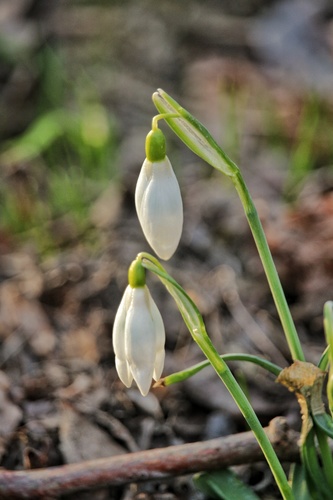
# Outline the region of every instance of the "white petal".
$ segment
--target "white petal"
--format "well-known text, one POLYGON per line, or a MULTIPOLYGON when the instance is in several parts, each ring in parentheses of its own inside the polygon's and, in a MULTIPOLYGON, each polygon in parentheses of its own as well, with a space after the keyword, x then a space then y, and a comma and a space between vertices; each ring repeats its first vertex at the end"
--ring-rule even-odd
POLYGON ((159 380, 162 374, 163 368, 164 368, 165 352, 164 347, 163 349, 159 351, 156 353, 154 370, 153 377, 154 380, 157 381, 159 380))
POLYGON ((152 248, 160 258, 167 260, 172 256, 178 245, 181 235, 183 223, 183 209, 181 195, 178 183, 169 160, 166 156, 163 161, 153 163, 147 160, 143 164, 137 184, 135 200, 139 220, 146 238, 152 248))
POLYGON ((150 368, 146 367, 142 367, 139 369, 133 365, 132 369, 132 373, 139 389, 142 395, 145 396, 147 395, 151 386, 152 380, 152 374, 150 368))
POLYGON ((164 352, 165 338, 165 330, 162 318, 160 313, 153 299, 150 294, 149 290, 147 288, 147 292, 149 295, 149 301, 151 313, 155 328, 155 347, 156 351, 155 358, 154 371, 153 376, 154 380, 158 380, 162 373, 164 365, 165 351, 164 352))
POLYGON ((163 368, 164 362, 164 354, 165 332, 162 318, 156 305, 150 294, 147 286, 133 289, 129 285, 126 289, 116 315, 113 331, 113 344, 116 357, 116 367, 119 377, 126 386, 130 387, 134 378, 142 394, 146 395, 149 391, 152 379, 157 380, 160 378, 163 368))
POLYGON ((165 339, 165 330, 163 320, 159 311, 147 287, 147 293, 149 302, 149 306, 155 330, 156 351, 164 349, 165 339))
POLYGON ((131 300, 133 290, 129 285, 125 291, 117 311, 114 323, 112 339, 115 356, 116 369, 120 379, 129 388, 133 379, 127 363, 125 349, 125 326, 127 313, 131 300))
POLYGON ((155 345, 155 328, 150 309, 148 290, 146 286, 133 289, 132 300, 127 313, 125 329, 125 348, 126 356, 132 375, 143 395, 147 394, 151 384, 151 380, 153 375, 156 350, 155 345))
POLYGON ((125 349, 125 325, 127 313, 129 306, 131 302, 132 298, 133 289, 128 285, 124 293, 116 314, 113 327, 113 333, 112 337, 114 353, 121 360, 126 360, 125 349))
POLYGON ((115 360, 116 369, 119 377, 125 386, 129 388, 131 386, 133 379, 132 372, 131 374, 130 368, 127 361, 120 360, 120 359, 116 357, 115 360))
POLYGON ((152 162, 147 159, 144 160, 137 182, 136 186, 135 195, 135 200, 136 208, 138 216, 140 220, 141 214, 143 197, 146 190, 152 178, 152 166, 153 166, 152 162))

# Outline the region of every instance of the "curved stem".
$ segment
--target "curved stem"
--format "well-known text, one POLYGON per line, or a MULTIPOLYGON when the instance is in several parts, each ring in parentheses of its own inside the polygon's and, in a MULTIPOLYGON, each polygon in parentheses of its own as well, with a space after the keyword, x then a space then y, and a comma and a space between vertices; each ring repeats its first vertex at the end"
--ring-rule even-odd
MULTIPOLYGON (((156 382, 155 386, 167 386, 184 381, 197 373, 203 369, 211 365, 207 359, 188 368, 171 374, 163 378, 156 382)), ((240 361, 251 362, 258 365, 262 367, 273 374, 273 375, 278 376, 282 369, 277 365, 269 361, 254 355, 239 353, 234 353, 230 354, 219 355, 225 361, 240 361)))
POLYGON ((258 214, 240 171, 236 164, 229 158, 216 142, 206 128, 195 118, 166 93, 161 88, 153 94, 153 102, 160 113, 170 113, 165 119, 169 126, 190 149, 201 158, 231 179, 239 195, 262 261, 278 312, 293 360, 305 361, 301 345, 282 288, 267 242, 258 214), (178 119, 171 118, 172 113, 178 113, 178 119))
POLYGON ((281 464, 257 416, 238 383, 223 359, 219 355, 209 338, 205 336, 197 335, 195 339, 197 343, 223 382, 233 398, 247 422, 256 437, 259 444, 274 476, 276 482, 284 499, 292 500, 294 497, 281 464))
POLYGON ((232 180, 241 200, 243 207, 255 241, 266 275, 275 303, 289 347, 293 360, 305 361, 304 355, 298 335, 286 300, 276 268, 267 242, 266 237, 253 201, 240 172, 237 173, 232 180))
POLYGON ((137 256, 138 259, 142 259, 142 265, 158 276, 169 292, 172 295, 193 338, 205 355, 230 393, 253 432, 258 442, 269 465, 276 482, 284 499, 293 500, 293 495, 285 474, 280 462, 257 416, 250 403, 225 362, 216 350, 207 333, 203 319, 195 304, 188 296, 185 291, 165 270, 161 264, 153 257, 146 253, 142 253, 137 256))
POLYGON ((158 127, 158 121, 164 119, 170 118, 174 118, 179 117, 179 114, 177 113, 160 113, 162 114, 155 115, 152 120, 152 130, 156 130, 158 127))

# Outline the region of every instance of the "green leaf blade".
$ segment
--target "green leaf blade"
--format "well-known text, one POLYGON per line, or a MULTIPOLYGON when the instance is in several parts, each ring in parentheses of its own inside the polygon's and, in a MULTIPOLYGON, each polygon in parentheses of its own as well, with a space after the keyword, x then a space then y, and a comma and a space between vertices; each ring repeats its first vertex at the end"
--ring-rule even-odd
POLYGON ((178 137, 196 154, 212 166, 231 178, 238 172, 238 168, 235 163, 231 160, 216 142, 206 128, 194 117, 165 92, 161 88, 153 94, 153 102, 160 113, 164 113, 179 114, 177 118, 173 117, 165 118, 165 120, 178 137))
POLYGON ((219 500, 233 500, 237 499, 246 500, 259 500, 259 498, 246 484, 242 482, 236 474, 229 469, 221 469, 223 470, 196 474, 193 478, 195 484, 198 489, 212 498, 219 500))
POLYGON ((306 471, 304 465, 300 464, 294 464, 292 475, 292 490, 296 500, 313 500, 313 497, 310 492, 308 487, 307 476, 306 471))

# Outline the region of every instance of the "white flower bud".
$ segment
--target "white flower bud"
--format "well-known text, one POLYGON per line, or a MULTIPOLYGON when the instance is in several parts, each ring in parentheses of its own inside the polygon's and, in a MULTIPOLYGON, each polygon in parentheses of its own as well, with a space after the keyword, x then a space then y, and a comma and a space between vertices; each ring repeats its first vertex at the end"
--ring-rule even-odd
POLYGON ((126 289, 116 315, 113 330, 113 346, 116 358, 116 367, 119 377, 126 386, 130 387, 134 378, 143 396, 147 395, 151 385, 152 378, 156 381, 160 378, 164 364, 164 355, 165 333, 163 321, 146 285, 133 289, 129 284, 126 289))
POLYGON ((135 198, 136 209, 141 226, 145 236, 149 244, 160 258, 167 260, 172 256, 178 246, 181 235, 183 223, 183 207, 179 185, 169 160, 166 155, 163 160, 153 162, 147 159, 143 163, 136 187, 135 198))

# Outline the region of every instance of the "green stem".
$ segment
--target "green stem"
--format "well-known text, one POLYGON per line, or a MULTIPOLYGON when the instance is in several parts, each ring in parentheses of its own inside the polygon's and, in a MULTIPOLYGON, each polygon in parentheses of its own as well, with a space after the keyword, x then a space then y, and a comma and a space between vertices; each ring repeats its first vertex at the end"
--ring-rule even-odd
POLYGON ((272 445, 263 429, 257 416, 245 395, 225 362, 218 353, 211 342, 208 336, 204 336, 197 334, 195 340, 223 382, 230 393, 257 439, 260 446, 274 476, 276 482, 284 499, 288 499, 292 500, 294 497, 286 476, 272 445))
POLYGON ((282 467, 277 457, 273 447, 263 429, 251 405, 225 362, 220 356, 213 345, 206 331, 203 319, 195 304, 182 288, 165 270, 155 258, 146 253, 141 253, 136 257, 141 260, 143 267, 151 271, 158 276, 174 299, 187 326, 194 340, 201 349, 229 391, 254 434, 262 450, 271 469, 273 475, 284 499, 294 499, 293 495, 282 467))
POLYGON ((327 394, 330 411, 333 417, 333 301, 327 301, 324 306, 324 328, 327 345, 327 358, 329 363, 329 367, 327 387, 327 394))
POLYGON ((239 171, 231 178, 237 191, 241 201, 249 224, 257 247, 276 306, 288 344, 293 360, 305 361, 305 359, 301 345, 281 284, 266 238, 264 231, 254 204, 241 173, 239 171))
POLYGON ((179 117, 179 114, 177 113, 162 113, 158 115, 155 115, 152 120, 152 130, 156 131, 158 128, 158 121, 159 121, 163 119, 179 117))
MULTIPOLYGON (((269 361, 254 355, 247 354, 241 353, 233 353, 231 354, 225 354, 220 356, 225 362, 232 361, 242 361, 251 362, 265 369, 273 374, 273 375, 278 376, 282 369, 277 365, 269 361)), ((211 365, 207 359, 188 368, 171 374, 161 379, 156 383, 159 385, 168 386, 172 384, 182 382, 193 376, 200 371, 205 368, 211 365)))
POLYGON ((216 142, 206 128, 194 117, 165 92, 161 88, 153 94, 153 102, 160 113, 171 113, 165 119, 168 124, 180 139, 196 154, 212 166, 229 177, 232 181, 240 197, 259 252, 281 321, 293 360, 305 361, 301 346, 280 282, 256 209, 238 167, 225 153, 216 142), (173 112, 179 117, 170 117, 173 112))

